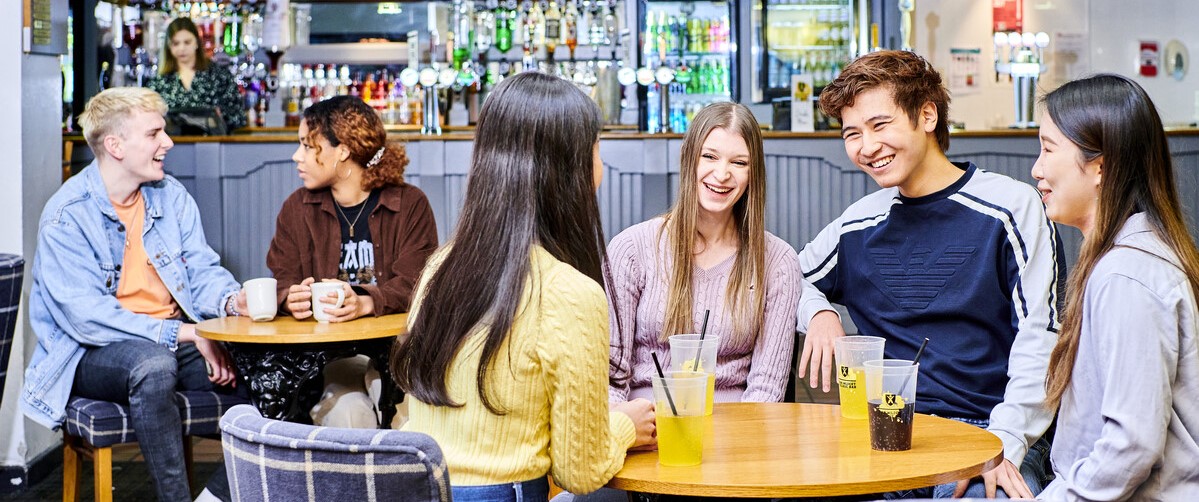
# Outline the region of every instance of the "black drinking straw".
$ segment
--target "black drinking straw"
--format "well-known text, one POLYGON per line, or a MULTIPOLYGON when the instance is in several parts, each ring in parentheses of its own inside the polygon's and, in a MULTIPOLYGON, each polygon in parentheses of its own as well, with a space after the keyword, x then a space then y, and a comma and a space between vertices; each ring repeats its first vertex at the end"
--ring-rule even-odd
MULTIPOLYGON (((925 338, 917 352, 912 362, 912 366, 916 366, 918 363, 930 339, 925 338)), ((910 379, 911 375, 910 372, 906 377, 902 385, 901 385, 899 394, 903 394, 910 379)))
POLYGON ((693 361, 692 371, 697 371, 699 366, 700 359, 702 355, 702 343, 704 339, 709 318, 710 310, 706 308, 699 338, 699 346, 697 349, 697 353, 693 361))
POLYGON ((651 351, 651 355, 660 378, 663 379, 662 383, 665 394, 674 417, 675 416, 679 416, 668 387, 665 380, 665 376, 659 361, 655 353, 651 351))

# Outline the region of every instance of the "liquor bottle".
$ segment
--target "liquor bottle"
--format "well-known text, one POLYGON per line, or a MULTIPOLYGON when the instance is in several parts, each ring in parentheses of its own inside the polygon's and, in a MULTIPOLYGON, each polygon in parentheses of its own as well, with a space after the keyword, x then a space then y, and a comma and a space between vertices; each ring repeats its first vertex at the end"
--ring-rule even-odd
POLYGON ((657 51, 660 61, 665 63, 666 55, 670 50, 669 43, 669 26, 666 12, 663 9, 657 12, 658 17, 656 25, 657 51))
POLYGON ((495 39, 495 11, 491 9, 480 8, 474 11, 474 41, 476 54, 481 58, 486 58, 490 48, 494 45, 495 39))
POLYGON ((531 56, 535 50, 535 40, 537 32, 537 21, 533 14, 533 10, 536 5, 536 1, 529 2, 533 5, 527 6, 523 12, 522 35, 522 47, 526 58, 531 56))
MULTIPOLYGON (((647 16, 646 23, 646 28, 643 34, 643 53, 647 58, 657 53, 658 32, 655 23, 655 15, 653 11, 650 11, 647 16)), ((592 45, 599 45, 602 41, 602 23, 598 26, 600 27, 599 44, 592 38, 592 45)))
POLYGON ((503 0, 497 7, 495 11, 495 38, 494 45, 501 54, 507 53, 513 47, 513 25, 515 14, 515 10, 508 5, 508 0, 503 0))
POLYGON ((546 45, 546 22, 543 9, 539 0, 534 0, 528 14, 527 24, 531 25, 532 28, 531 47, 534 54, 546 45))
POLYGON ((455 30, 453 34, 454 46, 451 55, 453 67, 457 70, 461 68, 463 62, 470 58, 473 41, 473 2, 469 0, 457 0, 455 7, 455 30))
POLYGON ((337 74, 337 70, 335 65, 331 64, 327 66, 326 65, 324 86, 322 92, 323 99, 327 99, 338 95, 340 83, 340 79, 337 74))
POLYGON ((336 95, 350 95, 350 89, 352 85, 352 81, 350 75, 350 69, 348 65, 343 65, 338 72, 339 80, 336 95))
MULTIPOLYGON (((603 23, 603 8, 601 4, 601 0, 593 0, 591 8, 587 9, 588 43, 596 50, 605 43, 605 31, 603 23)), ((645 54, 651 54, 653 49, 645 51, 645 54)), ((647 30, 647 39, 649 34, 654 32, 647 30)))
POLYGON ((562 37, 561 29, 562 21, 562 14, 560 9, 556 0, 550 0, 548 7, 544 12, 545 22, 545 44, 547 51, 547 58, 552 60, 557 46, 562 37))
POLYGON ((299 108, 301 112, 311 106, 313 102, 311 90, 315 85, 315 80, 312 67, 304 64, 302 72, 302 84, 297 82, 297 87, 301 95, 299 108))
POLYGON ((574 61, 575 55, 575 51, 578 44, 578 26, 577 26, 579 14, 574 0, 567 0, 567 5, 563 21, 564 25, 564 40, 570 53, 570 59, 574 61))
POLYGON ((366 104, 371 105, 375 97, 375 93, 377 89, 377 83, 374 74, 370 73, 363 84, 363 89, 361 95, 361 97, 366 104))

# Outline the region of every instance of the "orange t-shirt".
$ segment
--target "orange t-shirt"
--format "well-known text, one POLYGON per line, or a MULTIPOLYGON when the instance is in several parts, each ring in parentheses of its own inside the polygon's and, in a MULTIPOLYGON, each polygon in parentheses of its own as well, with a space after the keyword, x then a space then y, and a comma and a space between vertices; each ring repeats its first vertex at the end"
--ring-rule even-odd
POLYGON ((151 263, 145 250, 142 237, 145 214, 145 202, 138 189, 135 201, 127 205, 122 205, 115 201, 111 201, 118 217, 126 229, 125 251, 122 266, 122 272, 118 284, 116 296, 122 307, 136 313, 145 314, 158 319, 173 319, 179 317, 180 311, 177 303, 151 263))

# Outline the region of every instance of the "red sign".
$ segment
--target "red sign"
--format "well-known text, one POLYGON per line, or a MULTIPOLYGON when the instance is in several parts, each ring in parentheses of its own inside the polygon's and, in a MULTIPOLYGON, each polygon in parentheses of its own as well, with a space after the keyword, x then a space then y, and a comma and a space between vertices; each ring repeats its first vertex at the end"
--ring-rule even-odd
POLYGON ((993 28, 992 32, 1019 32, 1023 31, 1023 0, 992 0, 993 6, 993 28))
POLYGON ((1140 41, 1139 64, 1139 75, 1147 77, 1157 77, 1160 58, 1159 44, 1155 41, 1140 41))

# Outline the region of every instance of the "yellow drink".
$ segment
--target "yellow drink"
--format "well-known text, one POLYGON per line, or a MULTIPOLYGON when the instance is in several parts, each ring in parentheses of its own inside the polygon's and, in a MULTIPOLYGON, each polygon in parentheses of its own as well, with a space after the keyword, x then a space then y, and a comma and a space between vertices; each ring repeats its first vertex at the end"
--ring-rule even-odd
POLYGON ((865 371, 861 368, 850 368, 841 365, 838 369, 837 380, 840 393, 840 401, 842 418, 859 419, 867 419, 867 411, 865 381, 865 371))
POLYGON ((658 441, 659 462, 662 466, 688 466, 701 464, 704 423, 704 416, 668 416, 669 403, 658 403, 658 410, 667 410, 667 413, 659 413, 656 420, 658 441))
POLYGON ((708 373, 707 375, 708 379, 706 391, 706 399, 705 403, 704 416, 711 416, 713 412, 715 377, 714 373, 708 373))
MULTIPOLYGON (((707 373, 708 378, 704 416, 711 416, 713 411, 715 381, 715 377, 714 373, 707 373)), ((680 369, 684 371, 704 372, 703 364, 697 364, 694 359, 689 359, 683 362, 680 369)))

